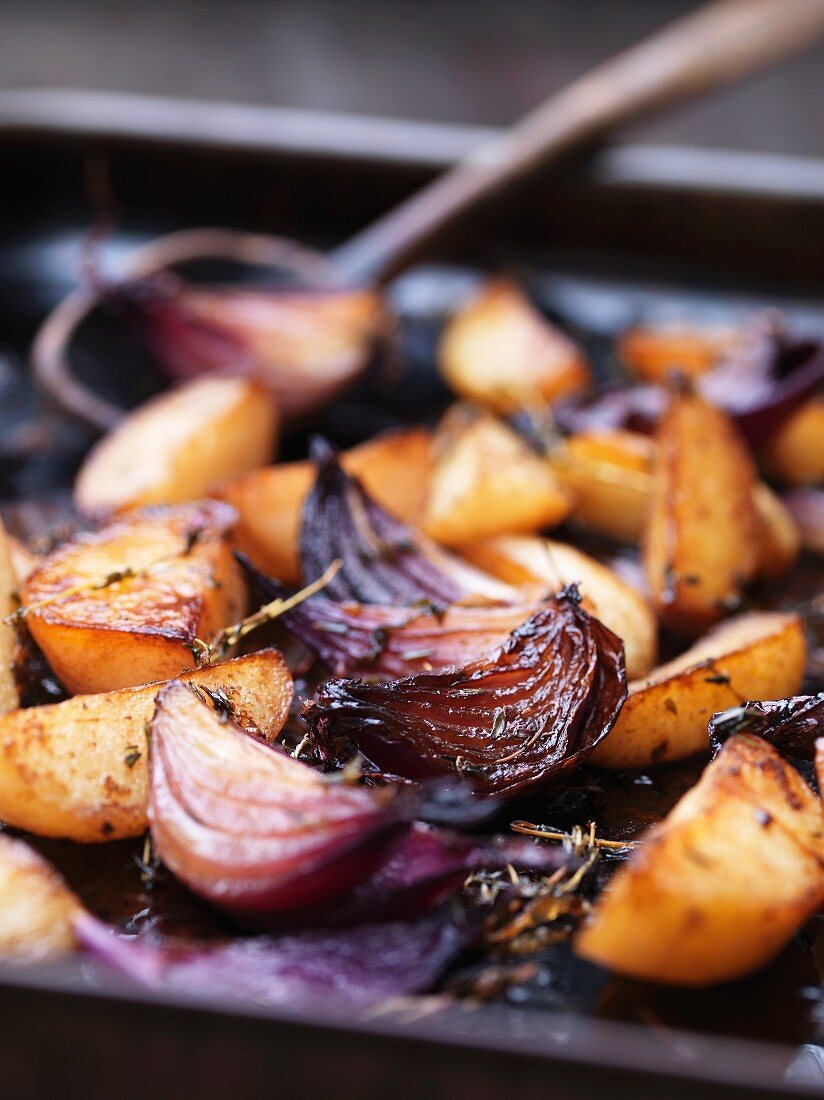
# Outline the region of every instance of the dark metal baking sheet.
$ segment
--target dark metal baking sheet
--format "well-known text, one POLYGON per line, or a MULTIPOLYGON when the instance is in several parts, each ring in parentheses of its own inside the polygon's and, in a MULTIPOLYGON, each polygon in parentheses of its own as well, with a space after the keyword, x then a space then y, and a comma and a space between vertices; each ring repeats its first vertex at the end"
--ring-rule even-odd
MULTIPOLYGON (((432 1011, 430 1003, 356 1021, 152 997, 104 975, 91 986, 80 963, 41 971, 0 969, 2 1095, 140 1096, 169 1095, 303 1096, 322 1091, 344 1096, 509 1096, 775 1096, 817 1091, 824 1085, 821 1047, 751 1041, 500 1005, 432 1011)), ((115 263, 120 250, 157 232, 190 224, 229 224, 332 244, 484 138, 475 128, 358 119, 118 96, 16 92, 0 94, 0 320, 5 353, 19 372, 33 327, 76 279, 76 257, 106 178, 120 208, 117 231, 103 248, 104 261, 115 263)), ((407 316, 430 319, 433 285, 442 305, 477 268, 504 262, 522 267, 564 319, 607 337, 639 311, 685 297, 702 310, 733 310, 767 302, 783 302, 804 323, 820 324, 824 302, 820 249, 824 226, 824 162, 692 150, 616 147, 571 161, 562 172, 535 184, 516 201, 444 251, 436 268, 410 274, 395 289, 407 316)), ((30 472, 0 468, 3 491, 25 495, 38 485, 68 483, 71 468, 59 456, 81 454, 89 438, 58 418, 47 422, 66 434, 51 464, 38 443, 12 461, 30 472)), ((751 1008, 744 993, 729 1009, 744 1014, 751 1008)))

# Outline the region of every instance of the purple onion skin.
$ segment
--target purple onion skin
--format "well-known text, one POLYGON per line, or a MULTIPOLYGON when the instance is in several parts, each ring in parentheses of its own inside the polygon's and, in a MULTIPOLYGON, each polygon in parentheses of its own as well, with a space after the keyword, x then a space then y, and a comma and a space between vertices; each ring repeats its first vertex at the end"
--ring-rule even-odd
POLYGON ((503 870, 510 866, 541 874, 551 874, 570 863, 571 857, 560 848, 506 836, 474 837, 417 823, 399 839, 381 867, 368 879, 334 904, 304 916, 307 922, 323 925, 392 918, 417 916, 444 902, 455 893, 468 874, 475 870, 503 870))
MULTIPOLYGON (((534 612, 535 604, 516 604, 469 606, 455 605, 439 614, 422 607, 415 608, 333 601, 321 593, 306 599, 280 617, 280 622, 320 661, 337 677, 364 673, 398 677, 461 663, 500 645, 512 631, 534 612)), ((254 594, 262 604, 288 595, 290 590, 257 569, 243 553, 236 552, 235 557, 243 568, 254 594)))
POLYGON ((419 781, 444 774, 461 775, 478 793, 511 796, 559 779, 575 769, 610 731, 626 698, 626 677, 622 642, 580 607, 577 590, 563 592, 511 634, 501 649, 461 666, 383 683, 336 679, 323 684, 315 701, 305 705, 304 717, 322 760, 339 760, 351 743, 381 770, 419 781))
POLYGON ((80 915, 75 925, 79 941, 89 955, 147 988, 191 996, 209 1003, 222 1000, 266 1006, 330 1011, 372 1008, 389 999, 427 991, 455 958, 472 942, 478 922, 471 915, 461 920, 449 906, 415 919, 363 924, 344 929, 309 929, 282 936, 239 937, 230 941, 175 941, 121 936, 88 914, 80 915))
MULTIPOLYGON (((796 338, 774 323, 759 321, 748 335, 718 367, 696 379, 696 387, 703 397, 730 415, 751 447, 758 450, 824 383, 824 345, 818 341, 796 338)), ((583 392, 559 403, 554 410, 556 425, 567 434, 614 429, 624 429, 646 433, 653 432, 668 403, 663 387, 625 382, 583 392)))
POLYGON ((815 759, 815 743, 824 730, 824 691, 815 695, 789 697, 781 700, 747 702, 712 716, 709 725, 710 741, 716 753, 730 736, 745 732, 760 735, 782 754, 806 760, 815 759))
POLYGON ((339 602, 350 600, 364 604, 412 605, 425 602, 438 610, 475 595, 502 603, 516 598, 515 590, 461 561, 393 517, 367 495, 358 481, 343 470, 332 446, 317 438, 312 445, 312 457, 317 467, 317 479, 304 505, 300 541, 301 567, 305 584, 319 578, 334 560, 340 560, 343 566, 324 590, 326 597, 339 602))

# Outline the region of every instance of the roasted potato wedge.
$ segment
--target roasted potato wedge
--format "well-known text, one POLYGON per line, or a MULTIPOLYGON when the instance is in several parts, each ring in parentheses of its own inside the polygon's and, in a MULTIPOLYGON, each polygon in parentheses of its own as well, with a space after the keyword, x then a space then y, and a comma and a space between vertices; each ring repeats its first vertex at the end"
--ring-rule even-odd
POLYGON ((755 484, 753 498, 757 517, 758 537, 758 575, 768 579, 777 579, 787 574, 797 560, 801 549, 801 532, 789 509, 773 491, 762 481, 755 484))
POLYGON ((727 416, 692 392, 680 387, 673 392, 669 408, 662 419, 657 434, 657 452, 650 504, 646 518, 643 541, 644 566, 652 598, 661 620, 672 629, 691 637, 702 633, 738 601, 743 585, 752 578, 758 568, 758 520, 753 499, 756 478, 750 451, 727 416))
POLYGON ((77 946, 72 921, 81 911, 80 903, 53 868, 23 840, 0 834, 0 960, 30 963, 47 961, 71 953, 77 946))
POLYGON ((824 482, 824 397, 818 396, 807 402, 781 427, 766 447, 763 456, 765 467, 772 476, 790 486, 818 485, 824 482))
POLYGON ((240 619, 245 610, 246 590, 227 537, 236 517, 232 509, 218 501, 126 513, 100 530, 69 539, 41 561, 22 587, 22 600, 29 629, 64 687, 73 694, 106 691, 171 678, 196 665, 193 647, 199 638, 208 642, 220 629, 240 619))
MULTIPOLYGON (((216 493, 236 509, 240 518, 235 537, 237 543, 261 569, 284 582, 294 584, 300 582, 299 537, 303 504, 314 480, 314 468, 311 462, 305 461, 264 468, 223 484, 216 493)), ((342 460, 345 469, 359 478, 370 495, 399 519, 420 525, 428 492, 432 463, 432 437, 428 429, 412 428, 391 432, 373 439, 345 453, 342 460)))
POLYGON ((721 358, 732 348, 739 337, 735 329, 721 326, 692 326, 683 322, 657 325, 642 325, 629 330, 620 337, 617 346, 618 353, 626 366, 638 378, 655 383, 663 383, 674 372, 691 377, 697 377, 718 365, 721 358))
POLYGON ((215 483, 263 465, 272 459, 277 435, 278 413, 272 393, 260 383, 241 377, 205 377, 184 384, 153 399, 128 415, 89 452, 75 482, 74 500, 78 509, 87 515, 98 516, 126 508, 191 501, 204 497, 215 483))
POLYGON ((499 277, 487 283, 476 297, 456 313, 446 327, 438 351, 441 372, 447 383, 459 397, 485 406, 504 415, 525 407, 540 406, 584 387, 589 382, 590 372, 582 352, 568 336, 545 319, 513 281, 499 277))
POLYGON ((0 714, 15 709, 19 704, 19 696, 13 668, 16 637, 13 625, 6 621, 14 612, 17 606, 15 595, 18 589, 18 579, 11 555, 11 549, 3 526, 0 521, 0 714))
POLYGON ((557 446, 550 455, 551 466, 574 495, 573 521, 593 531, 630 543, 636 543, 641 535, 651 495, 655 446, 653 440, 636 433, 619 430, 576 434, 557 446))
MULTIPOLYGON (((74 697, 62 703, 13 711, 0 718, 0 818, 10 824, 40 835, 65 838, 81 842, 99 842, 139 835, 146 829, 148 729, 160 683, 106 693, 74 697)), ((292 679, 280 655, 272 649, 182 674, 181 679, 226 699, 233 712, 270 739, 277 735, 288 714, 293 695, 292 679)))
POLYGON ((650 606, 638 592, 606 566, 568 544, 537 537, 521 536, 499 536, 462 547, 463 555, 473 564, 513 585, 527 586, 538 596, 557 591, 565 585, 575 582, 579 585, 585 609, 598 618, 624 642, 627 675, 631 678, 642 677, 654 666, 657 652, 657 622, 650 606))
POLYGON ((614 728, 589 758, 593 764, 610 769, 643 768, 660 763, 682 759, 709 749, 707 726, 711 715, 746 699, 775 699, 797 694, 803 681, 806 659, 806 646, 802 624, 796 615, 768 612, 757 612, 736 616, 715 628, 678 658, 654 670, 649 677, 629 683, 629 693, 614 728))
POLYGON ((797 773, 763 740, 749 735, 732 738, 705 771, 699 783, 684 796, 663 823, 643 836, 639 850, 619 869, 597 903, 594 914, 575 941, 576 953, 612 970, 639 979, 688 986, 702 986, 736 979, 768 963, 824 902, 824 824, 821 804, 797 773))
POLYGON ((514 431, 491 414, 466 406, 457 406, 448 412, 436 434, 436 456, 422 528, 432 537, 447 546, 459 546, 479 538, 510 532, 532 532, 554 526, 566 518, 572 507, 572 496, 544 459, 534 453, 514 431))

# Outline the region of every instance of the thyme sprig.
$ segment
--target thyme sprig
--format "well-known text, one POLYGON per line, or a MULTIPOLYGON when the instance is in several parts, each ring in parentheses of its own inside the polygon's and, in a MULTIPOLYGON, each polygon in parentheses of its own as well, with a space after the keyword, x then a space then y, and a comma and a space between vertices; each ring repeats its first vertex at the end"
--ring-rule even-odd
POLYGON ((28 605, 21 605, 2 620, 5 625, 14 625, 24 620, 31 614, 53 605, 86 593, 101 591, 130 580, 143 579, 160 573, 188 555, 199 542, 203 534, 203 528, 194 528, 186 532, 182 550, 161 557, 143 567, 125 566, 101 577, 87 579, 28 605))
POLYGON ((250 633, 262 625, 272 621, 326 587, 334 578, 342 567, 342 561, 336 558, 319 578, 299 591, 288 597, 279 597, 266 604, 253 614, 228 627, 221 629, 208 644, 199 639, 195 639, 193 649, 199 664, 207 664, 222 658, 250 633))
POLYGON ((590 822, 586 828, 576 825, 569 833, 553 830, 546 826, 522 820, 512 821, 510 827, 514 832, 539 839, 564 843, 565 848, 575 854, 584 857, 592 848, 618 851, 639 847, 637 842, 628 840, 620 841, 606 839, 596 836, 596 822, 590 822))

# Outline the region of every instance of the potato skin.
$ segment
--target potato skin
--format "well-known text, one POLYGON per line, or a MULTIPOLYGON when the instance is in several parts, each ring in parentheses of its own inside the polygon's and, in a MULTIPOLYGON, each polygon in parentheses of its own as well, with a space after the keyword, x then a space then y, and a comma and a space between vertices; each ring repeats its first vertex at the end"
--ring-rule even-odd
POLYGON ((766 447, 763 455, 765 467, 770 474, 790 486, 818 485, 824 481, 824 397, 817 396, 806 403, 781 427, 766 447))
POLYGON ((169 679, 196 665, 192 647, 196 639, 210 640, 219 629, 240 619, 245 611, 245 586, 227 537, 236 516, 230 508, 214 501, 127 513, 100 530, 70 539, 41 561, 22 587, 23 604, 35 608, 27 615, 28 626, 62 684, 71 693, 88 694, 169 679), (60 594, 78 584, 101 580, 128 567, 139 574, 96 591, 86 590, 61 599, 60 594), (139 571, 163 563, 148 575, 139 571))
MULTIPOLYGON (((234 507, 239 515, 234 541, 262 570, 286 583, 300 584, 299 537, 303 505, 314 481, 314 466, 309 460, 262 468, 219 486, 214 494, 234 507)), ((343 454, 342 463, 347 472, 358 477, 370 495, 397 518, 417 525, 421 524, 430 480, 433 456, 431 433, 422 427, 393 431, 377 437, 343 454)))
POLYGON ((630 682, 629 693, 614 728, 591 756, 591 764, 610 769, 641 768, 686 758, 709 748, 707 725, 712 714, 735 704, 742 698, 755 699, 781 698, 798 693, 803 679, 806 660, 806 645, 801 620, 794 615, 758 611, 733 618, 715 628, 677 659, 654 670, 647 678, 630 682))
MULTIPOLYGON (((14 826, 41 835, 91 843, 142 835, 147 826, 146 809, 148 796, 147 733, 160 683, 108 693, 74 697, 59 704, 17 710, 0 718, 0 818, 14 826)), ((293 696, 292 679, 278 651, 268 650, 183 674, 183 681, 225 693, 235 710, 270 739, 276 736, 286 719, 293 696)))
POLYGON ((754 576, 758 565, 758 521, 752 497, 757 478, 749 449, 727 416, 692 392, 682 388, 675 391, 657 432, 657 457, 643 539, 643 558, 649 587, 661 621, 673 630, 694 638, 722 617, 725 611, 740 595, 743 584, 754 576))
POLYGON ((538 537, 507 535, 478 541, 462 548, 462 554, 474 565, 513 585, 526 586, 539 598, 572 582, 578 584, 583 598, 582 606, 616 634, 624 643, 627 675, 633 679, 647 674, 655 663, 657 651, 657 623, 649 604, 639 593, 606 566, 568 544, 538 537))
POLYGON ((278 415, 275 402, 268 388, 249 379, 237 377, 204 377, 159 395, 129 414, 91 449, 82 466, 75 483, 74 500, 79 511, 93 517, 128 508, 193 501, 205 496, 215 482, 244 473, 271 460, 277 439, 278 415))
POLYGON ((616 873, 574 945, 577 953, 614 971, 640 979, 686 986, 702 986, 736 979, 766 964, 824 903, 824 827, 821 804, 791 766, 760 738, 742 736, 731 739, 666 819, 641 839, 641 847, 616 873))
POLYGON ((16 610, 17 605, 14 595, 18 588, 18 579, 11 553, 11 548, 1 521, 0 523, 0 714, 13 710, 19 705, 19 694, 14 673, 14 655, 16 636, 14 627, 3 621, 16 610))
POLYGON ((443 419, 435 438, 436 455, 423 524, 426 534, 445 545, 455 547, 479 538, 505 533, 532 532, 554 526, 566 518, 572 507, 572 496, 545 461, 534 453, 512 429, 492 415, 467 406, 454 406, 443 419))
POLYGON ((0 957, 4 961, 32 963, 47 961, 73 952, 77 945, 72 921, 81 911, 80 903, 53 868, 22 840, 0 833, 0 957))
POLYGON ((503 415, 538 404, 550 403, 587 385, 590 377, 589 367, 581 351, 567 335, 544 318, 518 286, 511 279, 497 278, 486 283, 478 295, 455 314, 447 325, 438 349, 438 360, 443 378, 459 397, 475 402, 503 415))
POLYGON ((653 441, 638 433, 619 430, 579 433, 568 438, 551 452, 549 461, 558 476, 574 495, 574 505, 571 518, 573 522, 586 528, 631 544, 637 543, 641 536, 651 497, 655 446, 653 441))

